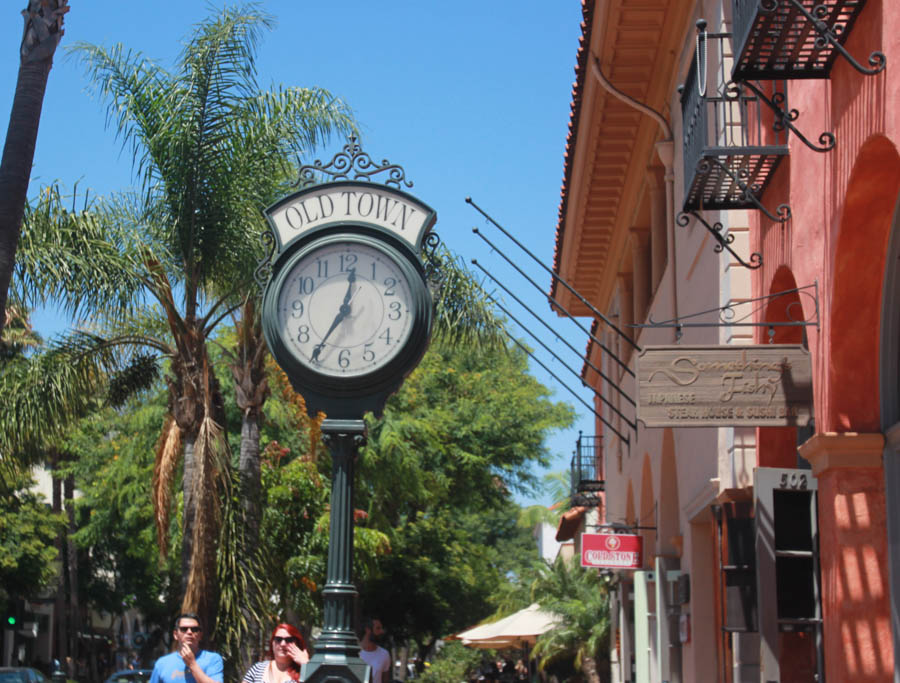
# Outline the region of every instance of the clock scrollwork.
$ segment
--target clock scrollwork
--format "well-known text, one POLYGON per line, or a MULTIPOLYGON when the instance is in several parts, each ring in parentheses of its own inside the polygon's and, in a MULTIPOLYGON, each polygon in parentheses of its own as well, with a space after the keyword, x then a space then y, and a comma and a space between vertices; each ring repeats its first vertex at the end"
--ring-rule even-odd
POLYGON ((387 179, 382 179, 382 184, 400 189, 404 186, 410 189, 413 185, 412 181, 406 179, 405 171, 401 165, 391 163, 385 158, 380 163, 373 160, 368 153, 364 152, 356 136, 350 136, 342 151, 337 153, 330 162, 324 163, 317 159, 313 164, 301 166, 297 186, 305 187, 323 182, 322 178, 328 176, 328 181, 351 180, 374 181, 374 175, 387 174, 387 179))

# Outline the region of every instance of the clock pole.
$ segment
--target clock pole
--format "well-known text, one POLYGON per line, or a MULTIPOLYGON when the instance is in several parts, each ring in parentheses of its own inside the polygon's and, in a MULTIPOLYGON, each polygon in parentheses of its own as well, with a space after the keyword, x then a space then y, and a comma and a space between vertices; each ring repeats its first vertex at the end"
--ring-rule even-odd
POLYGON ((308 683, 363 683, 370 680, 369 666, 359 658, 360 647, 353 626, 354 605, 357 595, 352 574, 354 524, 353 515, 353 491, 354 465, 359 449, 365 442, 365 422, 360 419, 326 419, 321 424, 324 441, 332 456, 332 484, 327 579, 323 590, 324 610, 323 632, 316 642, 316 652, 308 663, 303 666, 302 679, 308 683))

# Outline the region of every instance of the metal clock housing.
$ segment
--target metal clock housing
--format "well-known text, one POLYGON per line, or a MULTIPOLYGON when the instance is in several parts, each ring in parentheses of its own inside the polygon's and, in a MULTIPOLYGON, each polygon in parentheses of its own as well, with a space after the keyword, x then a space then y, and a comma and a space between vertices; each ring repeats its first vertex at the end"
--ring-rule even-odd
POLYGON ((367 232, 357 227, 353 232, 338 232, 316 237, 280 257, 264 297, 264 331, 270 350, 301 392, 340 398, 392 392, 418 362, 427 346, 431 324, 431 300, 418 259, 404 247, 374 232, 367 232))

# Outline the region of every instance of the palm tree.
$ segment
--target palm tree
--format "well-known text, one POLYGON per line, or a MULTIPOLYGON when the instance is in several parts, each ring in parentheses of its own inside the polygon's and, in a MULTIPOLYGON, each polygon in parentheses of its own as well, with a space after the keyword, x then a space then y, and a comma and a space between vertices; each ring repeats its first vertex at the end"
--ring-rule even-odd
POLYGON ((159 439, 154 487, 160 547, 166 549, 173 480, 179 460, 183 456, 183 609, 197 612, 214 624, 216 539, 220 521, 219 493, 227 474, 222 390, 213 371, 208 345, 220 322, 254 289, 252 274, 263 252, 259 237, 264 228, 261 209, 285 191, 284 179, 291 176, 294 160, 337 132, 353 131, 353 120, 345 104, 324 89, 284 88, 261 91, 256 83, 255 54, 261 34, 273 21, 254 4, 224 9, 197 25, 172 73, 119 45, 109 49, 82 43, 75 47, 125 144, 131 147, 141 185, 139 193, 88 202, 80 209, 67 209, 56 191, 42 194, 22 239, 24 295, 38 301, 48 296, 61 299, 68 313, 92 318, 109 345, 140 346, 168 359, 169 412, 159 439))
POLYGON ((540 491, 547 494, 552 501, 551 506, 533 505, 522 509, 517 523, 520 527, 532 529, 538 524, 546 523, 557 526, 563 513, 570 507, 570 474, 565 471, 548 473, 543 476, 540 491))
POLYGON ((116 354, 99 338, 88 333, 76 332, 45 342, 31 327, 28 311, 14 300, 7 310, 7 324, 0 334, 0 393, 5 396, 4 410, 0 412, 0 467, 9 474, 15 471, 22 472, 46 459, 47 453, 57 445, 72 424, 97 408, 105 397, 110 378, 125 370, 130 359, 116 354))
POLYGON ((63 18, 68 9, 66 0, 29 0, 23 14, 25 21, 24 35, 20 48, 20 63, 12 109, 0 166, 0 332, 5 327, 7 295, 14 267, 16 250, 24 212, 43 99, 56 47, 63 34, 63 18))
POLYGON ((609 578, 592 570, 583 568, 573 559, 568 561, 559 557, 552 566, 548 566, 539 578, 533 583, 533 594, 543 610, 559 615, 560 621, 557 626, 539 637, 532 654, 539 659, 541 668, 560 658, 574 658, 574 666, 581 669, 588 683, 599 683, 602 679, 601 672, 605 672, 608 679, 610 622, 609 615, 609 599, 610 587, 609 578))

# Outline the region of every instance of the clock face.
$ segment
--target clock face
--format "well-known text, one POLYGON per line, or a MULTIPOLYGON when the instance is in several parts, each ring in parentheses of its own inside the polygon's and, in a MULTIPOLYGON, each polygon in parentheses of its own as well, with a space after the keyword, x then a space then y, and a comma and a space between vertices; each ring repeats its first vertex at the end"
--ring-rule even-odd
POLYGON ((414 310, 412 289, 407 270, 385 250, 369 244, 349 240, 331 242, 307 252, 288 265, 277 296, 278 328, 282 342, 300 363, 318 373, 335 377, 359 377, 370 373, 385 365, 403 349, 414 327, 414 310))

